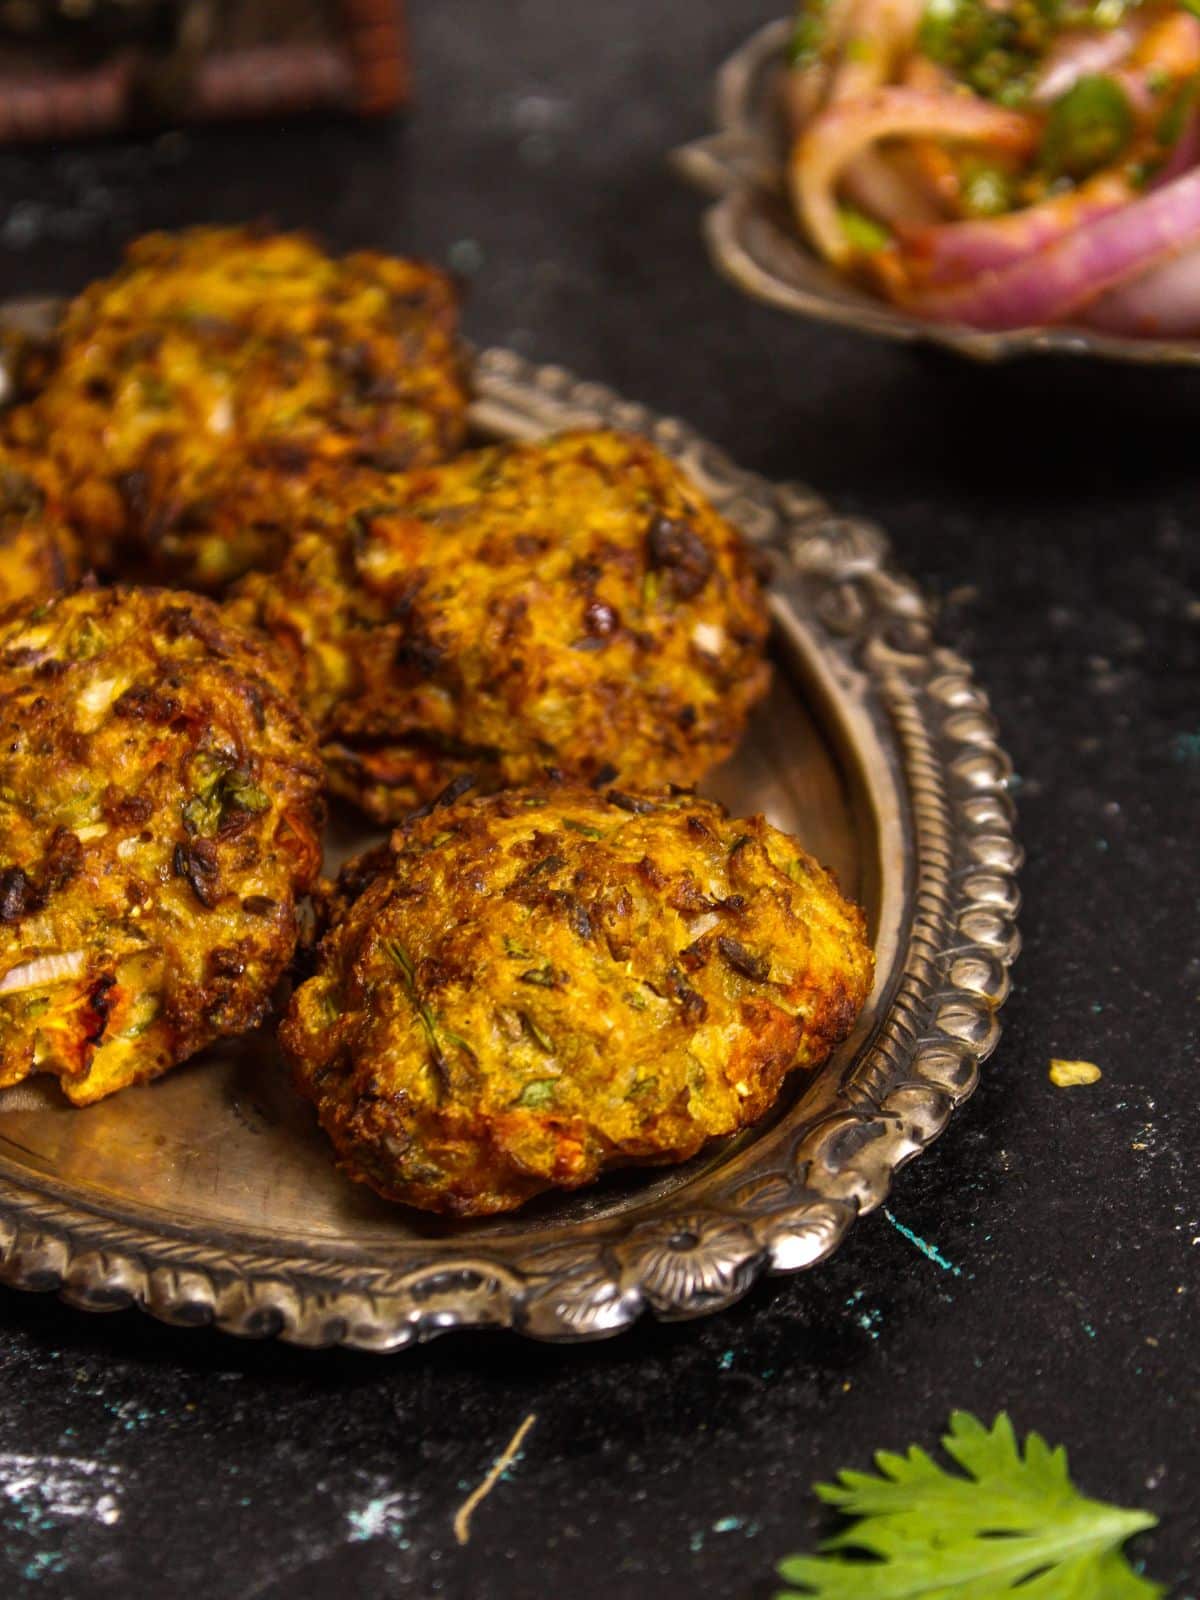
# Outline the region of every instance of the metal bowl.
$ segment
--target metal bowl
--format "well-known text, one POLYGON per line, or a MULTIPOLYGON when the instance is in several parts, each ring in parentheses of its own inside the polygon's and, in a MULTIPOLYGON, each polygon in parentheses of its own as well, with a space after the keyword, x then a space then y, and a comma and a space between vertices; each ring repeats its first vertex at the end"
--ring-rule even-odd
MULTIPOLYGON (((137 1305, 170 1324, 214 1324, 233 1333, 388 1352, 455 1327, 508 1327, 541 1340, 576 1340, 618 1333, 648 1308, 662 1317, 693 1317, 731 1304, 760 1274, 809 1268, 834 1250, 856 1216, 882 1203, 896 1170, 933 1140, 975 1085, 979 1062, 994 1049, 1016 938, 1017 866, 1006 758, 998 747, 986 700, 963 659, 936 646, 922 595, 889 565, 886 541, 872 525, 835 517, 811 492, 744 473, 685 426, 552 368, 534 368, 502 350, 477 359, 474 427, 485 438, 533 437, 574 424, 603 424, 643 433, 673 457, 773 565, 775 688, 738 754, 706 787, 741 813, 758 810, 800 836, 866 907, 879 965, 876 987, 855 1034, 822 1071, 796 1080, 768 1121, 679 1169, 617 1176, 576 1196, 544 1197, 513 1218, 453 1225, 386 1203, 339 1175, 310 1110, 291 1090, 268 1033, 208 1054, 159 1080, 81 1110, 26 1084, 0 1097, 0 1279, 97 1311, 137 1305)), ((344 827, 330 854, 373 841, 344 827)))
POLYGON ((838 274, 807 247, 794 221, 783 178, 788 140, 780 107, 780 90, 792 24, 784 20, 763 27, 719 69, 716 93, 716 133, 676 149, 671 160, 682 176, 718 199, 705 215, 705 234, 712 261, 725 276, 752 297, 798 315, 903 342, 933 344, 982 362, 1044 352, 1150 365, 1200 365, 1200 340, 1117 337, 1072 327, 1045 327, 998 333, 928 322, 895 308, 838 274))

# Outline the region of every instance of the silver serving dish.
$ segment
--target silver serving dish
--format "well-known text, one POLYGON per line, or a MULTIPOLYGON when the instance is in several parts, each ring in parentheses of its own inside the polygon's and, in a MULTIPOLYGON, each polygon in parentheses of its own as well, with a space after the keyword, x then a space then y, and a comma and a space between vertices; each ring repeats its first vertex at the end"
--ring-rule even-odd
POLYGON ((1034 328, 1004 333, 986 333, 967 327, 931 323, 895 308, 835 272, 808 248, 793 218, 784 183, 787 138, 779 101, 792 23, 784 19, 762 28, 719 69, 716 92, 716 133, 675 150, 671 160, 680 174, 717 199, 705 216, 705 235, 712 260, 719 270, 748 295, 795 314, 895 340, 936 345, 977 360, 991 361, 1033 353, 1083 355, 1148 365, 1200 365, 1200 340, 1123 338, 1071 327, 1034 328))
MULTIPOLYGON (((388 1352, 454 1327, 508 1327, 541 1340, 574 1340, 618 1333, 648 1308, 663 1317, 693 1317, 732 1304, 761 1273, 807 1269, 833 1252, 856 1216, 882 1203, 896 1170, 935 1138, 976 1083, 979 1062, 993 1050, 1016 948, 1017 865, 1006 759, 967 663, 933 643, 928 608, 916 588, 889 565, 885 538, 871 525, 836 517, 809 491, 743 473, 685 426, 554 368, 533 368, 506 351, 488 351, 477 360, 474 425, 485 438, 528 437, 587 422, 646 433, 766 552, 774 570, 776 686, 738 754, 708 787, 739 812, 759 810, 803 839, 867 908, 878 959, 877 987, 853 1038, 816 1077, 795 1081, 768 1122, 675 1170, 623 1175, 575 1196, 545 1197, 513 1218, 453 1225, 384 1202, 338 1174, 309 1108, 292 1093, 269 1036, 254 1037, 82 1111, 25 1084, 0 1098, 0 1278, 23 1289, 58 1291, 69 1303, 96 1311, 137 1305, 168 1323, 215 1325, 238 1334, 388 1352)), ((335 841, 338 851, 370 842, 361 832, 335 841)))

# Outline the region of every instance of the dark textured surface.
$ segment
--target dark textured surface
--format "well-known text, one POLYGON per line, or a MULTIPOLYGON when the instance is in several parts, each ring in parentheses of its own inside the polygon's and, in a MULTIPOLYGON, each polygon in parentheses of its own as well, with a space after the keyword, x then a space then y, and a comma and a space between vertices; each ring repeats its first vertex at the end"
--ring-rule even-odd
POLYGON ((814 1541, 823 1526, 806 1486, 882 1446, 934 1440, 951 1407, 998 1410, 1067 1444, 1086 1490, 1161 1515, 1136 1552, 1176 1596, 1200 1593, 1200 1209, 1195 1160, 1200 981, 1196 824, 1200 787, 1200 569, 1195 471, 1200 378, 1077 365, 979 370, 797 324, 746 303, 709 273, 698 232, 700 206, 665 170, 664 151, 705 128, 713 67, 773 6, 769 3, 444 0, 415 7, 419 103, 406 127, 315 124, 175 136, 146 147, 0 156, 0 294, 71 289, 111 263, 125 235, 152 226, 259 216, 319 227, 336 246, 373 244, 447 258, 471 280, 469 333, 570 367, 689 420, 751 468, 808 479, 841 505, 883 521, 906 568, 944 601, 944 632, 978 664, 1021 775, 1026 940, 1000 1050, 943 1142, 900 1177, 889 1211, 861 1221, 836 1259, 807 1276, 762 1286, 730 1314, 679 1328, 648 1325, 610 1345, 569 1350, 461 1338, 389 1360, 295 1351, 161 1329, 133 1313, 101 1320, 7 1292, 0 1301, 2 1590, 58 1596, 210 1595, 769 1595, 773 1561, 814 1541), (455 1544, 452 1515, 531 1411, 523 1455, 476 1512, 466 1548, 455 1544), (1102 1082, 1065 1092, 1047 1082, 1053 1055, 1097 1061, 1102 1082), (25 1468, 11 1456, 68 1458, 25 1468))

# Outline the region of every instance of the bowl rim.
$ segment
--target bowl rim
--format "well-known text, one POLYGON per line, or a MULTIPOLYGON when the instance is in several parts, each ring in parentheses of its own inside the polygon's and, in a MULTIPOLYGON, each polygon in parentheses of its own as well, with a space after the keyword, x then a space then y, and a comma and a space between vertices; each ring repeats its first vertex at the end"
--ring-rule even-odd
POLYGON ((1139 365, 1200 366, 1200 339, 1131 338, 1070 326, 1034 327, 1000 333, 986 332, 963 325, 932 323, 892 306, 841 276, 810 249, 792 220, 785 197, 782 158, 772 127, 772 82, 783 68, 792 23, 784 17, 761 27, 719 67, 715 88, 715 131, 674 149, 670 164, 686 181, 715 198, 703 220, 704 237, 713 264, 721 274, 752 298, 798 316, 903 343, 935 346, 983 363, 1030 355, 1080 356, 1139 365))

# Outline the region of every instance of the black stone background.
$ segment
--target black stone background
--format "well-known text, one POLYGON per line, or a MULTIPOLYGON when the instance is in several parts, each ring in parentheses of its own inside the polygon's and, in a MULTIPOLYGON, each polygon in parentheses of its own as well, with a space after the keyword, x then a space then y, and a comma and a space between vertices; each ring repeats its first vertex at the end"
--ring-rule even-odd
POLYGON ((132 1312, 100 1320, 15 1292, 0 1296, 0 1451, 92 1459, 117 1475, 121 1518, 111 1524, 53 1513, 29 1490, 0 1495, 2 1593, 56 1596, 348 1596, 768 1596, 774 1561, 828 1529, 807 1486, 883 1446, 932 1445, 952 1407, 998 1411, 1065 1444, 1086 1490, 1162 1517, 1134 1552, 1178 1597, 1200 1593, 1197 1103, 1197 802, 1200 797, 1200 573, 1195 479, 1200 375, 1040 361, 989 370, 804 324, 746 302, 710 272, 699 236, 700 202, 667 171, 665 152, 708 126, 713 69, 781 0, 424 0, 413 16, 419 100, 404 124, 369 128, 323 121, 171 135, 153 142, 0 156, 0 293, 74 289, 112 263, 125 237, 153 226, 260 217, 319 228, 335 247, 372 245, 450 260, 470 281, 469 335, 567 366, 692 422, 752 469, 808 479, 840 506, 881 520, 903 564, 941 603, 944 635, 978 664, 1020 775, 1026 938, 1000 1049, 943 1141, 900 1176, 889 1210, 952 1266, 927 1257, 880 1213, 861 1221, 835 1259, 808 1275, 762 1285, 732 1312, 687 1326, 646 1325, 608 1345, 557 1350, 499 1337, 453 1338, 392 1359, 313 1353, 165 1329, 132 1312), (537 1414, 522 1457, 476 1514, 469 1546, 454 1544, 453 1513, 528 1413, 537 1414), (1047 1082, 1050 1057, 1097 1061, 1102 1082, 1065 1092, 1047 1082))

